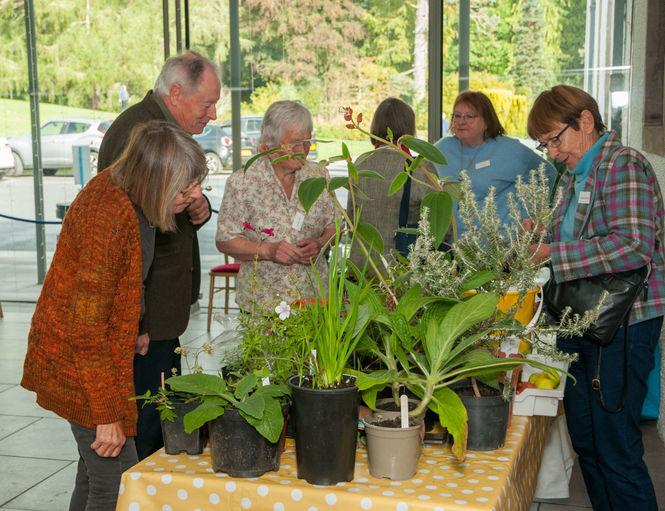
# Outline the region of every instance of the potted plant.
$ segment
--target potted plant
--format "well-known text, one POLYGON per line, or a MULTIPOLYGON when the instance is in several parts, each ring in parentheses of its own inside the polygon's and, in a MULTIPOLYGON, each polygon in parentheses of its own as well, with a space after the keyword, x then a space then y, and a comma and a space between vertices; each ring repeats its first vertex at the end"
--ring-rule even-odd
POLYGON ((323 282, 317 273, 315 285, 317 298, 303 310, 311 325, 312 337, 304 340, 311 357, 310 370, 306 374, 304 370, 289 380, 293 402, 298 477, 304 479, 313 484, 329 485, 353 479, 355 460, 359 397, 354 377, 345 373, 350 358, 369 321, 369 308, 364 302, 370 285, 363 277, 354 283, 347 276, 348 252, 340 253, 341 226, 338 220, 330 256, 330 268, 327 282, 323 282))
MULTIPOLYGON (((184 416, 197 407, 200 402, 199 395, 183 392, 178 392, 166 387, 163 375, 161 385, 155 395, 149 390, 144 394, 132 399, 143 401, 142 406, 154 406, 160 415, 160 421, 165 450, 166 454, 178 454, 182 452, 193 455, 200 454, 203 450, 205 442, 203 428, 198 428, 185 432, 184 416)), ((210 356, 214 355, 214 348, 212 344, 206 342, 199 348, 192 350, 187 345, 176 348, 176 352, 183 356, 188 371, 196 373, 203 372, 198 359, 204 354, 210 356), (194 358, 190 365, 190 356, 194 358)))
POLYGON ((173 390, 198 396, 201 404, 184 417, 185 430, 190 431, 208 422, 213 469, 223 471, 235 477, 257 477, 267 471, 278 470, 286 423, 289 390, 285 382, 286 376, 292 374, 299 358, 304 317, 298 314, 291 314, 287 304, 281 303, 274 307, 267 307, 241 317, 235 334, 243 340, 234 352, 227 353, 226 364, 218 375, 204 374, 193 374, 171 377, 166 382, 173 390))

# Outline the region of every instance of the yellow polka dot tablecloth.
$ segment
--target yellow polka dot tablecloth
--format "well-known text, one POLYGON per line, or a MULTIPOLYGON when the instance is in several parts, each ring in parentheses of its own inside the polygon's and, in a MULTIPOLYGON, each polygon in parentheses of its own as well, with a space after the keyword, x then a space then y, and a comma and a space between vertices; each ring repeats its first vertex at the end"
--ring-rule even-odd
POLYGON ((279 472, 269 472, 258 478, 234 479, 223 473, 215 473, 212 468, 209 447, 200 455, 166 455, 162 449, 123 474, 116 511, 195 511, 218 510, 307 511, 393 510, 398 511, 469 511, 473 510, 510 511, 528 510, 532 500, 543 449, 553 417, 535 416, 531 417, 513 416, 504 447, 494 451, 469 451, 464 462, 456 461, 447 445, 425 445, 415 477, 405 481, 372 478, 369 471, 366 449, 357 449, 354 481, 328 486, 312 485, 297 478, 295 447, 293 439, 287 439, 279 472))

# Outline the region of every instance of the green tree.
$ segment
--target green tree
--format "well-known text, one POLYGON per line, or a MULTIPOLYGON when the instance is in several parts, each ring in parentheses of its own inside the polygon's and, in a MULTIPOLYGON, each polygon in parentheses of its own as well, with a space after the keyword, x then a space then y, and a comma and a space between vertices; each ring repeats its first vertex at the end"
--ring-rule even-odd
POLYGON ((532 97, 536 93, 550 86, 554 79, 555 62, 546 54, 544 42, 546 26, 545 11, 541 4, 541 0, 521 0, 519 4, 518 17, 515 29, 512 73, 514 77, 516 92, 532 97))

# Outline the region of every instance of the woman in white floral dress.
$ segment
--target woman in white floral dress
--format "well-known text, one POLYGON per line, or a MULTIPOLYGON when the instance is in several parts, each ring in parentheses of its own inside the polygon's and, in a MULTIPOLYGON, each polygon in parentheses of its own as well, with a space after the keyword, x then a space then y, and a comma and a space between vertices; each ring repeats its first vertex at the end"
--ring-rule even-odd
POLYGON ((322 248, 335 233, 334 218, 334 203, 324 192, 307 214, 299 201, 297 194, 298 187, 305 179, 319 175, 328 178, 327 171, 306 163, 305 158, 292 158, 273 163, 275 159, 287 152, 308 154, 313 126, 310 112, 298 101, 279 101, 272 104, 266 112, 261 127, 260 150, 279 147, 283 149, 256 160, 245 172, 237 171, 227 180, 218 218, 216 245, 220 251, 243 262, 237 281, 236 301, 243 311, 260 311, 282 301, 289 303, 297 299, 313 297, 314 274, 310 262, 318 259, 317 270, 323 281, 327 280, 328 271, 325 257, 319 257, 322 248))

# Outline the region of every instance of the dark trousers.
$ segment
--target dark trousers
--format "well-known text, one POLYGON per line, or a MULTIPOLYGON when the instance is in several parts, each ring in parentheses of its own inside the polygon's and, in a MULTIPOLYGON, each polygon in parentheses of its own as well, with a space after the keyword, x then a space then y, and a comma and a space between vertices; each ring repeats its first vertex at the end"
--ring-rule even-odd
MULTIPOLYGON (((134 355, 134 382, 136 395, 144 394, 149 389, 153 395, 161 385, 161 374, 164 373, 164 379, 171 377, 173 368, 177 370, 177 374, 181 374, 181 356, 175 353, 175 349, 180 346, 178 338, 169 340, 150 341, 148 352, 144 355, 134 355)), ((138 417, 136 443, 136 450, 140 461, 164 446, 163 441, 159 413, 154 404, 143 406, 143 402, 137 401, 138 417)))
POLYGON ((77 443, 79 458, 75 487, 71 498, 69 511, 115 511, 122 473, 135 465, 138 461, 133 437, 128 437, 118 457, 101 457, 90 447, 96 437, 96 430, 83 427, 70 421, 71 430, 77 443))
MULTIPOLYGON (((579 458, 579 462, 588 494, 595 511, 623 511, 628 510, 657 511, 657 503, 653 485, 643 458, 644 451, 640 426, 640 416, 647 389, 646 381, 654 363, 654 350, 659 338, 663 316, 630 326, 628 332, 627 379, 627 396, 624 408, 618 413, 608 413, 601 408, 596 392, 590 386, 595 373, 597 345, 578 337, 557 339, 558 348, 568 353, 579 352, 579 360, 571 364, 569 371, 577 380, 576 384, 569 378, 566 384, 564 403, 567 424, 573 447, 579 458)), ((620 400, 623 383, 623 327, 618 331, 611 344, 602 349, 600 379, 604 401, 608 409, 615 409, 620 400)))

